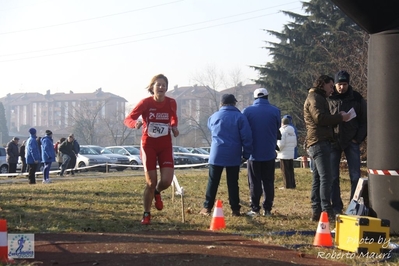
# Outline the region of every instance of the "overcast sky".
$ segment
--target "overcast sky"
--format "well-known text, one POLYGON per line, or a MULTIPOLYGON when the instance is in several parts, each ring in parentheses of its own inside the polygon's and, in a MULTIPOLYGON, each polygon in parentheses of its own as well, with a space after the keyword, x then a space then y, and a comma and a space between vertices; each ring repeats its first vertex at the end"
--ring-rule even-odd
POLYGON ((7 93, 28 92, 50 93, 61 92, 93 92, 98 88, 121 96, 131 103, 135 103, 148 95, 145 88, 154 74, 164 73, 169 79, 169 89, 176 85, 181 86, 195 85, 193 78, 210 67, 214 67, 226 75, 239 69, 244 84, 251 83, 251 79, 257 79, 257 73, 247 66, 252 65, 263 65, 269 60, 268 51, 264 49, 265 41, 276 41, 263 30, 282 31, 283 25, 291 21, 289 17, 282 14, 281 10, 303 13, 300 0, 155 0, 149 1, 135 0, 0 0, 0 97, 4 97, 7 93))

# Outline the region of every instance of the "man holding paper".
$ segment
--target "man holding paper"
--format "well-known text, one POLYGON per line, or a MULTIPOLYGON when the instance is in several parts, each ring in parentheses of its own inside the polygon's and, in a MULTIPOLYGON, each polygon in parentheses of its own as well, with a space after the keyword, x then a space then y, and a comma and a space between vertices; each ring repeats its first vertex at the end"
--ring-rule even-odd
POLYGON ((360 145, 365 139, 367 135, 367 109, 366 102, 360 93, 354 90, 350 84, 350 76, 348 72, 341 70, 335 76, 335 88, 333 94, 328 98, 329 106, 331 114, 336 114, 343 110, 351 115, 349 121, 340 123, 334 127, 334 137, 335 141, 332 146, 331 157, 331 168, 333 180, 331 195, 332 208, 336 214, 342 213, 343 205, 340 194, 340 182, 339 178, 340 172, 340 162, 343 151, 346 157, 351 183, 351 190, 350 199, 352 199, 354 193, 360 176, 360 168, 361 164, 360 157, 360 145))

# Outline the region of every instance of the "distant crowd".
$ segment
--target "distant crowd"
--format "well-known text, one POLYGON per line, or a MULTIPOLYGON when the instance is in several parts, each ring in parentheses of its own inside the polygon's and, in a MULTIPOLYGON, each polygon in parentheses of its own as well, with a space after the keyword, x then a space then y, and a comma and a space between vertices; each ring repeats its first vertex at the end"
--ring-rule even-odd
POLYGON ((6 146, 6 158, 8 165, 8 173, 17 173, 17 166, 20 160, 20 173, 28 173, 29 184, 36 184, 36 172, 42 168, 43 178, 42 183, 46 184, 51 182, 49 174, 53 162, 57 162, 60 170, 57 176, 64 176, 67 172, 74 176, 74 170, 76 166, 76 158, 80 150, 80 146, 78 142, 74 137, 74 134, 70 134, 67 138, 63 137, 55 143, 53 141, 53 134, 51 130, 46 130, 43 137, 37 135, 37 130, 31 127, 28 131, 30 135, 27 140, 23 140, 21 145, 19 146, 20 139, 18 137, 14 137, 6 146))

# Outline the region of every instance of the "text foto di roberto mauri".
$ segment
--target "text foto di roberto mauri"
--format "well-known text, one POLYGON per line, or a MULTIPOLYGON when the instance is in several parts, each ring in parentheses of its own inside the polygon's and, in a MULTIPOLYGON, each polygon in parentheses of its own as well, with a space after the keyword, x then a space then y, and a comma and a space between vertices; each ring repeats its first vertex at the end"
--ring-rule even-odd
MULTIPOLYGON (((384 253, 368 252, 353 253, 351 252, 338 252, 334 251, 328 252, 318 252, 317 258, 332 259, 353 259, 357 257, 359 258, 382 259, 387 259, 391 258, 391 252, 389 251, 384 253)), ((381 249, 390 250, 390 239, 387 239, 380 236, 376 242, 374 238, 369 238, 367 237, 359 239, 351 237, 348 237, 347 242, 351 244, 368 245, 376 244, 381 245, 381 249)))

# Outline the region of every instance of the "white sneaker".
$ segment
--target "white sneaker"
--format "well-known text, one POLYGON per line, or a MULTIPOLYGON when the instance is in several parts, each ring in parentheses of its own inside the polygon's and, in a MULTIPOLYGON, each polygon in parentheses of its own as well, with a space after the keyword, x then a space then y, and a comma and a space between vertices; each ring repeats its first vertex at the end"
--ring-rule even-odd
POLYGON ((258 212, 256 212, 252 210, 246 213, 247 216, 255 217, 253 216, 258 216, 261 214, 258 212))
POLYGON ((43 180, 42 183, 44 184, 48 184, 52 182, 48 179, 49 180, 43 180))

